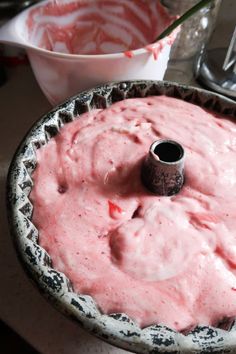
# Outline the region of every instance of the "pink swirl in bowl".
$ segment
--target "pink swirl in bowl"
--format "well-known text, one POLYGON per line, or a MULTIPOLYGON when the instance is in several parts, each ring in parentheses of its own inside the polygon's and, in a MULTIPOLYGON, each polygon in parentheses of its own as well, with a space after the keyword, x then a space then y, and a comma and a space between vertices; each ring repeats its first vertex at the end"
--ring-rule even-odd
POLYGON ((145 47, 154 41, 158 34, 172 22, 173 18, 169 16, 161 5, 159 1, 126 0, 112 1, 113 0, 86 1, 82 0, 59 3, 58 1, 53 1, 34 8, 29 13, 27 21, 29 41, 36 46, 50 51, 71 54, 93 55, 125 52, 145 47))

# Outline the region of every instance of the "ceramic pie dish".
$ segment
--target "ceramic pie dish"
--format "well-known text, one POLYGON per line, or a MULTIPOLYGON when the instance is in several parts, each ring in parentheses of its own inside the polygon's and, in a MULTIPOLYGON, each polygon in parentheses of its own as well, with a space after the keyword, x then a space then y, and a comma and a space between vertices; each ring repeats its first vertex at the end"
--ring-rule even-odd
POLYGON ((74 319, 77 323, 94 335, 114 345, 133 352, 142 353, 234 353, 236 349, 236 322, 232 320, 224 323, 220 323, 218 327, 199 326, 187 333, 180 333, 161 325, 153 325, 142 329, 124 313, 117 313, 109 315, 102 314, 91 296, 74 293, 72 285, 65 275, 53 269, 52 263, 49 255, 38 243, 38 231, 32 222, 33 206, 29 199, 29 195, 33 187, 32 174, 37 164, 35 151, 47 142, 58 133, 62 126, 71 121, 79 115, 94 108, 108 108, 112 103, 129 98, 165 95, 193 103, 216 113, 220 113, 232 118, 236 118, 236 103, 222 96, 200 89, 168 82, 148 81, 128 81, 104 85, 91 90, 80 93, 54 109, 39 120, 31 129, 23 140, 16 152, 9 169, 7 188, 7 207, 10 227, 18 254, 26 271, 42 293, 49 299, 51 303, 67 316, 74 319))

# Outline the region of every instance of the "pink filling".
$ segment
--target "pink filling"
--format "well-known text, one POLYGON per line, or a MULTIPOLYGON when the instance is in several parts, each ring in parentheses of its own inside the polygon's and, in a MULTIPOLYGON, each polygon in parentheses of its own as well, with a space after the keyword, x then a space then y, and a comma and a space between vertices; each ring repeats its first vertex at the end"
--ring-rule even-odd
POLYGON ((34 185, 31 196, 34 207, 33 222, 39 230, 39 242, 49 253, 56 269, 65 273, 72 282, 75 292, 92 295, 103 313, 125 312, 143 327, 155 323, 162 323, 179 330, 199 324, 215 324, 223 318, 236 315, 236 214, 235 205, 236 183, 236 152, 235 123, 223 117, 218 117, 194 105, 175 99, 162 96, 127 100, 117 103, 105 110, 94 110, 62 128, 61 132, 44 147, 37 151, 38 165, 33 175, 34 185), (152 142, 160 138, 168 138, 178 141, 184 146, 186 153, 185 185, 178 195, 170 197, 160 197, 150 194, 142 185, 140 178, 140 165, 152 142))
MULTIPOLYGON (((30 43, 34 45, 51 51, 74 54, 102 54, 123 52, 127 52, 127 56, 132 56, 132 50, 144 47, 153 42, 159 33, 171 23, 173 19, 164 10, 159 1, 153 0, 146 1, 138 0, 115 0, 65 1, 57 1, 53 0, 46 5, 40 5, 30 11, 27 21, 28 35, 30 43)), ((168 38, 171 44, 174 39, 175 35, 168 38)), ((153 47, 148 46, 148 50, 153 47)), ((157 47, 153 48, 156 52, 157 47)))

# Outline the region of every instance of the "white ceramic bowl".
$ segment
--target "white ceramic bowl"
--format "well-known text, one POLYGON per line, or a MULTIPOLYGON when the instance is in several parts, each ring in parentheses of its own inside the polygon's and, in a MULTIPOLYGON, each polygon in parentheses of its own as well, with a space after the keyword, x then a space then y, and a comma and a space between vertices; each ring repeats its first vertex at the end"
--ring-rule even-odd
MULTIPOLYGON (((150 33, 142 39, 143 43, 140 49, 133 50, 131 58, 122 51, 114 54, 114 48, 110 48, 109 54, 89 55, 70 54, 62 38, 60 43, 54 43, 53 51, 48 49, 47 45, 43 46, 39 44, 42 37, 67 27, 70 20, 77 26, 80 20, 80 9, 72 10, 64 15, 62 12, 63 6, 69 6, 74 3, 83 3, 83 0, 62 0, 55 2, 59 8, 58 15, 45 15, 44 11, 49 6, 53 7, 53 1, 46 0, 24 11, 0 29, 0 42, 20 46, 25 48, 38 83, 48 99, 53 105, 61 102, 72 95, 83 90, 108 82, 124 80, 136 80, 143 79, 162 80, 167 67, 171 46, 176 36, 176 32, 152 46, 147 46, 144 39, 148 40, 148 36, 154 40, 157 34, 161 32, 173 19, 166 13, 164 8, 155 0, 149 0, 145 6, 149 7, 147 13, 141 12, 137 5, 145 3, 140 0, 115 0, 111 10, 103 7, 100 15, 102 20, 106 21, 105 11, 109 12, 107 23, 111 31, 116 32, 114 36, 121 36, 123 41, 127 42, 136 36, 142 37, 145 28, 138 29, 134 26, 130 30, 130 23, 121 18, 122 13, 116 15, 108 11, 122 11, 121 2, 125 6, 132 6, 132 10, 139 18, 139 27, 149 26, 150 33), (148 14, 152 18, 153 23, 157 22, 159 27, 154 30, 150 27, 148 14), (157 8, 153 8, 155 4, 159 4, 157 8)), ((101 10, 93 4, 106 4, 107 0, 89 1, 93 12, 101 10)))

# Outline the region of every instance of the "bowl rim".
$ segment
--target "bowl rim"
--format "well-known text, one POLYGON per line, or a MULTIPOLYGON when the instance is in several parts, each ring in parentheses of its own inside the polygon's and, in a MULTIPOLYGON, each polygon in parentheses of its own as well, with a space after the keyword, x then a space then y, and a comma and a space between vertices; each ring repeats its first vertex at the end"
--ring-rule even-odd
POLYGON ((50 257, 44 249, 37 244, 38 236, 37 230, 30 220, 32 215, 33 207, 28 198, 30 191, 33 186, 31 175, 36 165, 35 149, 39 148, 56 135, 63 125, 71 121, 77 116, 93 108, 105 108, 113 103, 127 98, 144 97, 159 95, 164 95, 191 102, 211 111, 236 118, 236 102, 221 95, 202 89, 166 81, 138 80, 140 81, 125 81, 106 84, 83 92, 76 95, 54 108, 33 124, 18 147, 10 165, 7 178, 7 212, 10 229, 17 252, 24 269, 44 296, 57 308, 64 314, 70 317, 87 330, 101 339, 120 348, 139 353, 156 353, 160 351, 168 353, 192 352, 196 353, 229 352, 236 349, 236 325, 233 320, 227 330, 210 326, 199 325, 192 330, 185 334, 177 332, 161 324, 155 324, 142 329, 124 313, 118 314, 105 315, 100 312, 91 296, 74 293, 70 282, 63 273, 55 271, 51 265, 50 257))
MULTIPOLYGON (((155 48, 157 45, 162 50, 165 46, 170 45, 168 42, 173 43, 180 29, 176 29, 166 37, 157 41, 153 43, 150 43, 141 48, 138 48, 133 50, 121 52, 102 54, 77 54, 63 53, 51 51, 37 46, 27 42, 25 38, 16 30, 17 26, 20 22, 25 20, 29 12, 33 9, 41 6, 49 2, 51 0, 44 0, 27 8, 13 18, 6 26, 12 26, 15 28, 15 32, 20 40, 20 42, 14 43, 25 48, 46 56, 71 60, 77 59, 86 60, 99 60, 106 59, 108 60, 120 58, 132 59, 133 57, 144 54, 148 55, 152 55, 151 47, 155 48), (132 56, 130 57, 124 53, 131 52, 132 56)), ((170 21, 173 20, 177 17, 175 16, 171 16, 169 13, 170 21)), ((162 4, 163 9, 167 13, 166 9, 162 4)), ((8 41, 11 43, 11 40, 8 41)))

